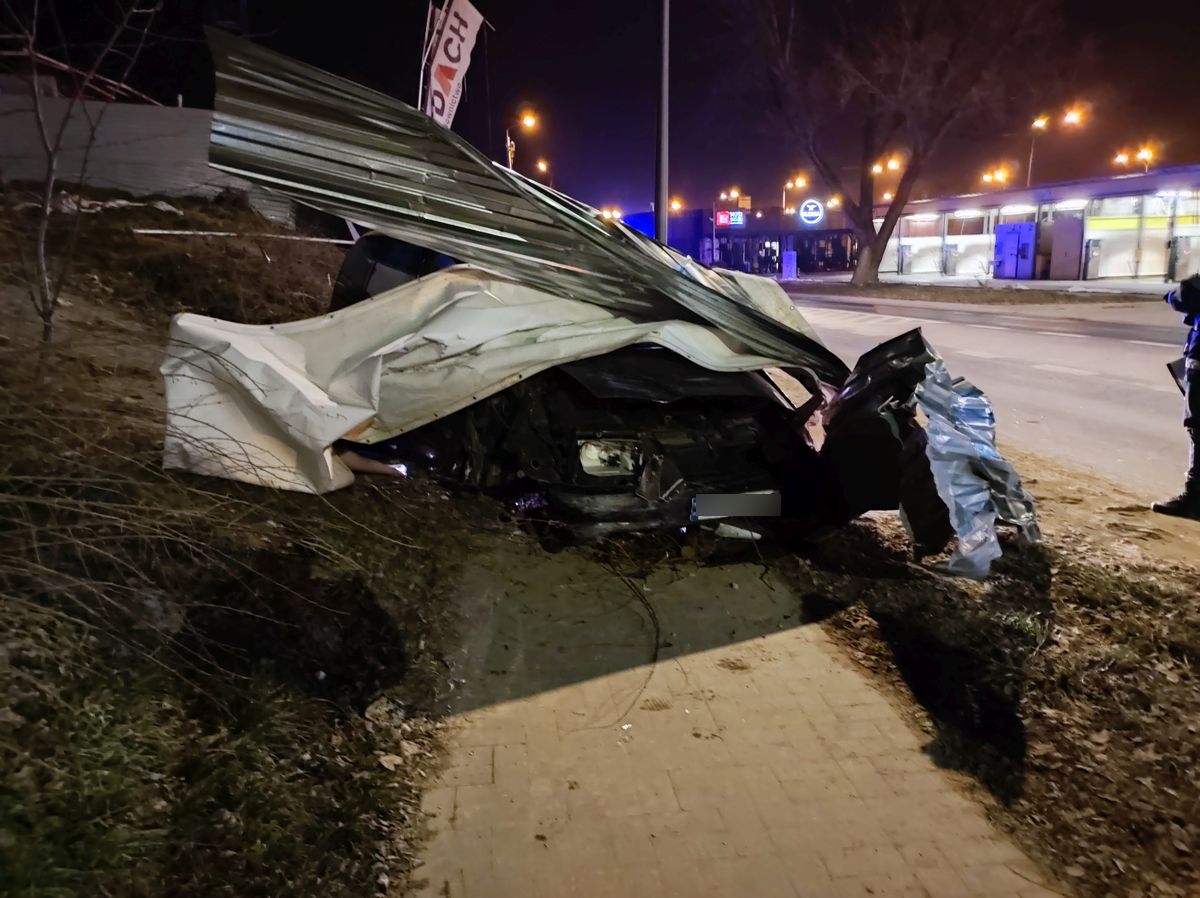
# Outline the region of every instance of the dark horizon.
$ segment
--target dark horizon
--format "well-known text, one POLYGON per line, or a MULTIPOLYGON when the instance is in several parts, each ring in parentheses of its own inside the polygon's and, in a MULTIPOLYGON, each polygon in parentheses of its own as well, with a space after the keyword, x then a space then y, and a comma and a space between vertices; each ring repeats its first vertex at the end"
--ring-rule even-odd
MULTIPOLYGON (((563 3, 552 0, 475 0, 491 26, 477 44, 454 128, 495 160, 503 159, 504 122, 526 106, 536 110, 542 123, 534 136, 518 136, 518 168, 529 172, 538 157, 548 159, 556 187, 595 206, 617 206, 630 212, 648 209, 653 198, 658 4, 641 0, 563 3)), ((1187 88, 1200 82, 1200 58, 1184 40, 1167 41, 1161 36, 1200 28, 1200 10, 1158 7, 1131 17, 1128 7, 1066 0, 1068 17, 1096 50, 1094 71, 1084 74, 1078 100, 1088 111, 1083 128, 1052 130, 1038 140, 1035 183, 1113 174, 1112 154, 1148 140, 1157 150, 1156 164, 1165 166, 1200 162, 1200 96, 1187 88)), ((735 185, 761 206, 778 205, 783 181, 806 169, 785 126, 754 101, 757 64, 729 14, 714 0, 698 0, 685 8, 676 3, 672 25, 671 192, 692 207, 707 206, 721 190, 735 185)), ((188 106, 211 104, 211 65, 199 31, 205 22, 247 27, 252 39, 309 63, 375 87, 412 104, 416 99, 419 54, 427 6, 418 0, 389 4, 367 0, 340 4, 336 15, 323 8, 282 3, 191 0, 172 6, 158 17, 156 35, 130 82, 169 103, 180 93, 188 106)), ((947 142, 917 186, 916 197, 978 190, 980 172, 1007 163, 1021 184, 1030 143, 1027 132, 947 142)), ((1058 116, 1063 110, 1051 105, 1028 113, 1058 116)))

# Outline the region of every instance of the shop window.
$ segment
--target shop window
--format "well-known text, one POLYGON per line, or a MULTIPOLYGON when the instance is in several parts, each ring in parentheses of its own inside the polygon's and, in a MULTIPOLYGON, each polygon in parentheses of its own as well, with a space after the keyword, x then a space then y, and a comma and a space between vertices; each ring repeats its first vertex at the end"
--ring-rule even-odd
POLYGON ((1123 217, 1139 215, 1141 197, 1135 196, 1127 196, 1125 197, 1109 197, 1093 201, 1089 216, 1094 217, 1123 217))

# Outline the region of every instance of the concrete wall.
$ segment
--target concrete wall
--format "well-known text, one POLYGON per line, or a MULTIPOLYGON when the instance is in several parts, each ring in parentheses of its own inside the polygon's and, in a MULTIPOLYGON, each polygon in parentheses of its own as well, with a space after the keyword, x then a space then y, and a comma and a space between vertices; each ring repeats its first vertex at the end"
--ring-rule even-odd
MULTIPOLYGON (((271 219, 289 221, 295 218, 291 201, 251 189, 246 182, 209 168, 207 159, 212 111, 125 103, 88 102, 85 111, 94 119, 100 115, 100 125, 87 158, 85 183, 92 187, 120 190, 136 195, 211 196, 227 188, 249 192, 252 204, 271 219)), ((45 176, 46 163, 33 112, 31 96, 0 95, 0 181, 39 181, 45 176)), ((86 117, 78 102, 66 129, 58 174, 67 184, 78 179, 91 130, 86 117)), ((49 130, 54 133, 65 117, 69 101, 62 98, 42 98, 42 105, 49 130)))

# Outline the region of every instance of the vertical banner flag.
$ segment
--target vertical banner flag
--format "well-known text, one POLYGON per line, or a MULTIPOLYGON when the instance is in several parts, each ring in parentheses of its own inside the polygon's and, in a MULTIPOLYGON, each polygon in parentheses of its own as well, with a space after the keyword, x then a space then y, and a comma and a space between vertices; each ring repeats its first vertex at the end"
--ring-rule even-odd
POLYGON ((470 58, 483 18, 468 0, 449 0, 437 21, 437 27, 434 32, 436 44, 433 49, 428 78, 424 111, 444 127, 450 127, 462 93, 463 82, 470 58))

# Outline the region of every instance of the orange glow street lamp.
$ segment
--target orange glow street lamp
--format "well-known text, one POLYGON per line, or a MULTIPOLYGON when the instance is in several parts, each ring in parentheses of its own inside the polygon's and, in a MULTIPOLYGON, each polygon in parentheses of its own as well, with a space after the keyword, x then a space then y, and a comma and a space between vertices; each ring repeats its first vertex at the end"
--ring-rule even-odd
MULTIPOLYGON (((1026 173, 1026 187, 1031 186, 1034 163, 1036 142, 1038 136, 1049 128, 1050 122, 1049 116, 1039 115, 1031 123, 1031 133, 1030 150, 1026 173)), ((1064 113, 1061 120, 1063 125, 1078 126, 1082 124, 1084 115, 1082 109, 1073 106, 1064 113)))
POLYGON ((798 176, 786 182, 782 191, 781 202, 781 207, 787 207, 787 192, 794 189, 802 189, 807 186, 807 179, 802 176, 798 176))

